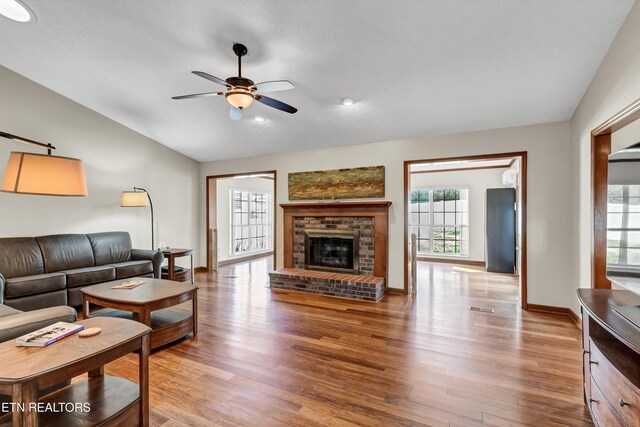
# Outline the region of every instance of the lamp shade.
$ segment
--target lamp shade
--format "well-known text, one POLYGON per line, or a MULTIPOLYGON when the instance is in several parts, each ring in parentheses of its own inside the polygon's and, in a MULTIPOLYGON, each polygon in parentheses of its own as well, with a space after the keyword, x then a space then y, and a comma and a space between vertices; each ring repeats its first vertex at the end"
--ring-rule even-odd
POLYGON ((146 207, 150 205, 150 201, 147 192, 141 191, 123 191, 121 199, 121 207, 146 207))
POLYGON ((3 180, 0 186, 0 191, 22 194, 27 194, 61 196, 84 196, 88 195, 86 180, 82 161, 78 159, 48 155, 19 152, 11 152, 3 180))
POLYGON ((243 109, 248 107, 252 103, 254 99, 252 95, 248 92, 244 91, 232 91, 227 93, 226 98, 229 103, 234 107, 239 109, 243 109))

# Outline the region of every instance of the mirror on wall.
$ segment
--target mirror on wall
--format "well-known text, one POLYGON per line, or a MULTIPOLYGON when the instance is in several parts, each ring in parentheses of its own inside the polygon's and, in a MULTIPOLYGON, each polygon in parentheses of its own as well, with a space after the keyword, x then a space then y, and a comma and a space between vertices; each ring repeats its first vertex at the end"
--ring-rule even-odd
POLYGON ((640 142, 615 152, 609 156, 608 165, 608 193, 607 216, 607 276, 614 282, 628 284, 628 282, 640 286, 640 142))

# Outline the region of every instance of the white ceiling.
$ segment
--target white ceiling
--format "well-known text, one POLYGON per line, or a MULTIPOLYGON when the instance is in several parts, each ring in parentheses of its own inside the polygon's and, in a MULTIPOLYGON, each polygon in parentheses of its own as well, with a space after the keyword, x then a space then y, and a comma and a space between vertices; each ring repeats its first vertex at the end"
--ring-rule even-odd
POLYGON ((0 16, 0 64, 13 70, 151 138, 197 160, 206 161, 475 130, 565 120, 571 116, 634 0, 429 0, 241 0, 24 0, 38 16, 37 24, 18 24, 0 16), (297 89, 271 95, 300 109, 294 116, 254 103, 241 121, 230 121, 227 102, 220 97, 172 102, 170 96, 219 89, 216 85, 189 73, 198 69, 222 78, 236 75, 236 60, 231 48, 233 42, 243 42, 250 50, 243 64, 243 74, 255 81, 290 79, 297 89), (337 103, 344 96, 357 100, 350 108, 337 103), (263 124, 251 119, 257 114, 268 117, 263 124))

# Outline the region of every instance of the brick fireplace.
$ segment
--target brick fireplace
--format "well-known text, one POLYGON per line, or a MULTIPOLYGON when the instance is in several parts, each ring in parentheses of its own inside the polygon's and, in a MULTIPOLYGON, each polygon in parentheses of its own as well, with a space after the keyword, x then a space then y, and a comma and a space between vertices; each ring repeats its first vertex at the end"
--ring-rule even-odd
POLYGON ((388 240, 388 209, 390 202, 374 202, 300 203, 279 205, 284 209, 284 269, 270 273, 270 284, 272 288, 285 289, 373 301, 378 301, 385 294, 387 275, 388 240))

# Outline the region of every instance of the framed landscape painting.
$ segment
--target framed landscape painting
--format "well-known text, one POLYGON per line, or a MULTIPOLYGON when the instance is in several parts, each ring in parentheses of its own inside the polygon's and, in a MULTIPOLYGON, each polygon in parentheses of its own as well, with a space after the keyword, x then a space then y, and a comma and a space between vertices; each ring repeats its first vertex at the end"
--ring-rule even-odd
POLYGON ((289 200, 312 200, 335 199, 376 198, 385 197, 385 175, 384 166, 376 166, 374 167, 365 167, 307 172, 288 173, 288 182, 289 200))

